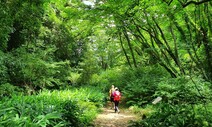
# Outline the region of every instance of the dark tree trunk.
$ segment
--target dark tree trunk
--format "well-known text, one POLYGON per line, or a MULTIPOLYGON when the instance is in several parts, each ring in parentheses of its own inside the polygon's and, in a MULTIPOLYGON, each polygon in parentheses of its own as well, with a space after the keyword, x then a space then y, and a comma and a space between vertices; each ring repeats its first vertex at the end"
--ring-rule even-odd
POLYGON ((130 67, 132 67, 131 63, 130 62, 129 58, 124 47, 121 35, 121 32, 119 32, 119 34, 121 46, 125 56, 130 67))
POLYGON ((123 32, 128 44, 128 46, 129 46, 132 57, 134 66, 137 67, 137 65, 136 61, 132 47, 131 42, 130 44, 130 39, 127 33, 126 28, 123 28, 123 32))

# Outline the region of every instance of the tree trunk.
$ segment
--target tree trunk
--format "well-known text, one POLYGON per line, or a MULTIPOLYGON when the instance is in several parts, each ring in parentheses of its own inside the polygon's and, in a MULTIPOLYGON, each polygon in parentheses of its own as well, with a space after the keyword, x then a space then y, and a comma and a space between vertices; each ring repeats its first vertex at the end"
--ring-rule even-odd
POLYGON ((130 67, 132 67, 131 63, 130 62, 129 58, 123 45, 122 37, 121 36, 121 32, 119 32, 119 34, 121 46, 125 56, 130 67))
POLYGON ((127 33, 126 28, 123 28, 123 32, 128 44, 128 46, 129 46, 132 57, 134 66, 137 67, 137 65, 136 61, 132 47, 130 41, 130 39, 127 33))

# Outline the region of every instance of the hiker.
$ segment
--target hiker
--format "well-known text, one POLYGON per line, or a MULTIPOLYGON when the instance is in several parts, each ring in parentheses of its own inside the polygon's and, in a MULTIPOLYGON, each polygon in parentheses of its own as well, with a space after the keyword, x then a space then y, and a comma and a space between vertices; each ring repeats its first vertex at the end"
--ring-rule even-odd
POLYGON ((113 93, 115 90, 114 85, 112 85, 109 91, 109 95, 111 104, 111 109, 115 107, 114 104, 114 100, 113 93))
POLYGON ((116 86, 115 90, 114 94, 113 92, 115 106, 115 112, 118 112, 119 114, 120 111, 118 107, 121 96, 121 93, 120 93, 118 88, 116 86))

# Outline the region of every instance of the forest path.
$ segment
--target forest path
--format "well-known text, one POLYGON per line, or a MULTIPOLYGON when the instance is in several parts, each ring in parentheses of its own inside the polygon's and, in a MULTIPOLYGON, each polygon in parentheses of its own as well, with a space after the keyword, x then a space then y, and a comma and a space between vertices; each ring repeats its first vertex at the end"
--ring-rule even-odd
POLYGON ((114 109, 111 109, 111 106, 107 106, 103 108, 102 109, 102 113, 100 113, 94 121, 93 124, 94 127, 127 127, 129 123, 128 122, 133 120, 134 121, 139 119, 139 117, 132 113, 129 109, 125 108, 118 108, 120 109, 120 113, 115 113, 114 109))

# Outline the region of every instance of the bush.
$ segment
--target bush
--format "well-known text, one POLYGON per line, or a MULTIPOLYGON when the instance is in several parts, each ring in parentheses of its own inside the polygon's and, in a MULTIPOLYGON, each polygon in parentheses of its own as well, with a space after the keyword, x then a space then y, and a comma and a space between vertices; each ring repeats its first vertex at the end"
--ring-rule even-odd
POLYGON ((169 126, 176 127, 210 127, 212 122, 212 117, 208 114, 211 114, 212 112, 210 111, 206 111, 203 105, 190 105, 184 104, 180 105, 173 105, 167 104, 163 103, 165 104, 160 104, 155 111, 151 116, 144 119, 142 121, 134 122, 130 127, 171 127, 169 126))
MULTIPOLYGON (((134 105, 142 106, 143 105, 150 103, 156 97, 154 96, 156 89, 157 91, 157 84, 166 77, 166 75, 160 67, 151 68, 147 67, 144 67, 134 71, 134 74, 136 78, 133 80, 126 81, 126 85, 124 88, 123 93, 126 98, 127 103, 129 106, 134 105)), ((124 76, 125 77, 128 75, 124 76)))
POLYGON ((3 99, 5 97, 9 97, 9 98, 13 96, 14 95, 20 95, 24 93, 23 91, 24 90, 16 86, 14 86, 8 83, 6 83, 1 85, 0 86, 0 91, 1 95, 0 93, 0 99, 3 99))
MULTIPOLYGON (((149 83, 150 86, 146 86, 145 88, 140 85, 140 90, 139 88, 127 89, 127 94, 131 93, 132 99, 131 104, 138 104, 135 102, 142 102, 142 100, 135 100, 136 94, 132 93, 138 91, 139 95, 143 95, 145 100, 148 100, 148 98, 160 96, 162 97, 162 101, 158 104, 154 106, 153 112, 144 120, 133 123, 131 126, 152 127, 165 127, 169 126, 178 127, 207 127, 211 126, 212 120, 211 114, 212 112, 211 100, 212 96, 211 94, 212 92, 210 88, 211 84, 201 79, 196 77, 191 79, 190 77, 181 77, 177 78, 163 78, 159 83, 155 82, 155 85, 149 83), (155 94, 146 95, 142 92, 148 93, 154 93, 151 88, 151 86, 155 86, 154 88, 155 94), (143 92, 142 89, 147 90, 143 92)), ((137 82, 134 86, 139 86, 137 82)), ((133 88, 133 84, 129 87, 133 88)))
POLYGON ((193 104, 202 103, 212 98, 212 92, 210 88, 210 84, 207 82, 206 82, 199 78, 196 78, 191 80, 184 77, 181 77, 177 78, 170 78, 166 80, 164 80, 158 83, 158 86, 155 93, 155 96, 162 96, 164 102, 175 104, 180 104, 184 103, 189 104, 193 104))
POLYGON ((130 83, 128 83, 123 92, 124 97, 125 96, 127 103, 126 103, 128 106, 133 105, 143 106, 142 105, 150 103, 153 99, 152 95, 153 95, 155 91, 155 87, 153 85, 155 84, 152 84, 153 82, 149 80, 144 78, 145 79, 138 79, 130 83))
POLYGON ((98 91, 95 92, 91 90, 93 88, 79 88, 81 89, 76 89, 60 91, 43 91, 37 95, 27 96, 14 96, 10 99, 5 97, 2 101, 1 99, 0 108, 0 125, 5 126, 47 126, 51 127, 56 126, 60 127, 69 126, 87 126, 95 117, 98 112, 98 107, 102 101, 104 97, 102 93, 98 91), (92 100, 96 100, 93 103, 92 100))
POLYGON ((5 60, 7 56, 6 55, 6 54, 0 51, 0 84, 4 84, 8 82, 9 80, 9 76, 7 71, 8 71, 7 67, 6 66, 5 60))
POLYGON ((8 71, 9 77, 10 75, 11 84, 22 86, 22 87, 27 86, 32 89, 35 90, 46 88, 60 88, 62 84, 63 85, 65 81, 68 81, 67 77, 70 69, 68 61, 54 62, 53 58, 54 60, 53 54, 55 49, 54 47, 50 47, 42 49, 37 48, 34 46, 28 47, 28 49, 23 46, 23 47, 17 49, 10 53, 6 59, 8 71))
MULTIPOLYGON (((167 77, 167 72, 163 70, 164 69, 158 66, 150 67, 146 66, 148 67, 133 68, 125 67, 121 67, 105 70, 107 71, 104 71, 98 75, 96 74, 93 75, 90 83, 93 85, 97 86, 97 85, 106 92, 108 92, 112 84, 120 88, 121 91, 123 91, 127 89, 131 89, 129 88, 132 84, 134 88, 135 86, 135 89, 144 87, 150 83, 153 84, 158 84, 156 83, 160 81, 160 78, 167 77), (138 86, 134 85, 134 81, 138 86), (141 84, 143 84, 143 87, 141 87, 141 84)), ((153 85, 152 87, 154 88, 155 86, 153 85)))

